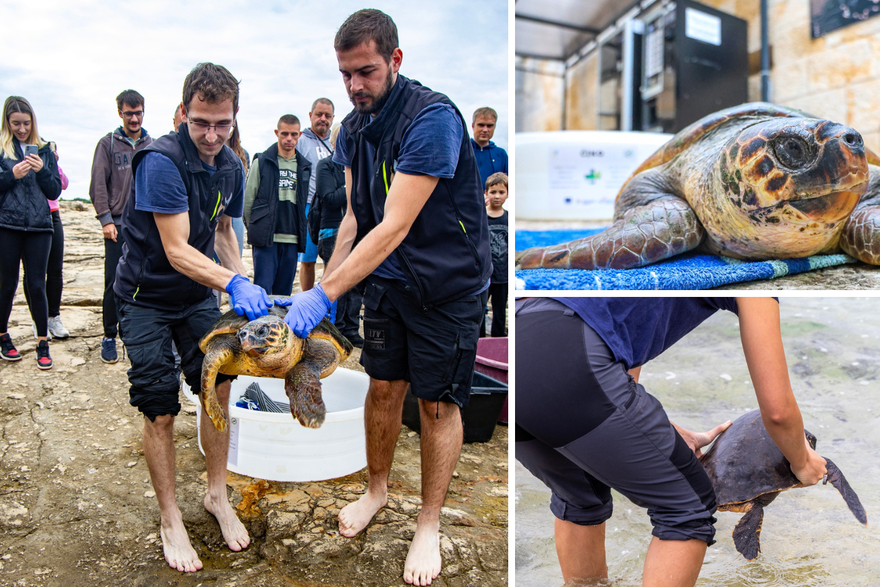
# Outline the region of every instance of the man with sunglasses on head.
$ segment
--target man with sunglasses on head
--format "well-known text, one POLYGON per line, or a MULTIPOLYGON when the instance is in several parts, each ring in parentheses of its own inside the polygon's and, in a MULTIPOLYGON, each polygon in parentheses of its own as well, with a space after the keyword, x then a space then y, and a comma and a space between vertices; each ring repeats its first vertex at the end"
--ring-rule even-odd
MULTIPOLYGON (((185 78, 181 108, 187 122, 133 157, 133 189, 123 214, 122 233, 126 243, 114 283, 122 334, 132 365, 128 372, 130 384, 130 403, 144 414, 143 448, 159 507, 161 535, 165 558, 169 566, 183 572, 195 572, 203 566, 190 542, 175 497, 174 417, 179 413, 179 370, 194 393, 200 390, 203 355, 197 344, 221 315, 212 290, 228 291, 233 310, 252 319, 267 314, 272 303, 263 289, 250 283, 238 254, 238 246, 231 220, 243 213, 243 168, 239 159, 225 143, 233 127, 238 107, 238 80, 224 67, 204 62, 196 66, 185 78), (181 360, 179 369, 175 365, 171 342, 175 344, 181 360), (213 262, 215 252, 220 264, 213 262)), ((207 491, 203 505, 217 520, 224 539, 231 550, 239 551, 249 546, 249 536, 228 502, 226 491, 226 466, 230 432, 215 429, 202 406, 199 436, 206 457, 207 491)), ((217 374, 216 395, 225 412, 229 400, 231 375, 217 374)))
POLYGON ((285 114, 279 120, 275 131, 277 142, 255 157, 249 172, 245 192, 244 214, 248 243, 252 245, 254 269, 254 283, 262 287, 271 294, 287 296, 291 294, 297 266, 297 254, 306 251, 307 232, 305 208, 313 166, 297 147, 301 136, 299 119, 291 114, 285 114))
POLYGON ((89 194, 103 231, 105 257, 103 307, 103 335, 101 351, 101 360, 106 363, 117 363, 116 337, 118 333, 118 321, 114 294, 112 290, 117 264, 122 254, 123 240, 120 230, 121 216, 129 195, 132 174, 131 163, 135 154, 152 143, 152 139, 142 125, 144 114, 144 97, 135 90, 127 89, 116 97, 118 112, 123 124, 117 129, 105 135, 98 143, 93 160, 89 194))

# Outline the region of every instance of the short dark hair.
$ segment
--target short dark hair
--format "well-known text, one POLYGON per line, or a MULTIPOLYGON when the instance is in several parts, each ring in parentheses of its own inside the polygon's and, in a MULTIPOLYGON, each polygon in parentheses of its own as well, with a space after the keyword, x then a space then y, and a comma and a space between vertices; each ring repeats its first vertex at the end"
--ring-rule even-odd
POLYGON ((362 9, 350 15, 337 31, 334 42, 334 48, 337 52, 349 50, 372 40, 376 45, 377 52, 385 59, 386 63, 390 63, 393 51, 399 47, 398 31, 394 22, 387 14, 375 9, 362 9))
POLYGON ((188 109, 191 101, 197 94, 206 101, 212 103, 222 102, 227 99, 232 99, 234 115, 238 111, 239 97, 239 81, 225 67, 207 62, 196 64, 185 78, 183 89, 183 106, 188 109))
POLYGON ((310 111, 314 111, 314 110, 319 103, 327 104, 335 111, 335 107, 332 101, 328 98, 320 97, 314 101, 311 107, 310 111))
POLYGON ((124 104, 131 107, 135 107, 144 105, 144 97, 139 93, 132 89, 127 89, 120 93, 116 98, 118 110, 121 111, 124 104))
POLYGON ((493 108, 487 106, 479 108, 474 112, 473 117, 472 123, 476 122, 477 117, 482 116, 492 116, 495 120, 497 125, 498 116, 497 113, 493 108))
POLYGON ((488 177, 486 181, 485 191, 489 191, 487 190, 494 185, 503 184, 507 190, 508 186, 508 177, 506 173, 500 172, 496 172, 488 177))
POLYGON ((278 125, 282 124, 282 123, 290 125, 296 125, 301 126, 300 120, 294 115, 290 114, 286 114, 281 116, 278 122, 278 125))

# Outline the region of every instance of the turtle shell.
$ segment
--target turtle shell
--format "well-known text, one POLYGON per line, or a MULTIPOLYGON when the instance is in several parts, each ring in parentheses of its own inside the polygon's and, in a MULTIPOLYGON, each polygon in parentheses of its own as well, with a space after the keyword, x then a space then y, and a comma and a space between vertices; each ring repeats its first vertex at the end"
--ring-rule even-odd
MULTIPOLYGON (((739 418, 724 432, 718 436, 710 450, 699 459, 715 488, 719 508, 730 505, 751 501, 760 496, 793 488, 801 483, 792 472, 788 462, 765 429, 759 411, 755 410, 739 418)), ((806 436, 815 450, 816 437, 805 431, 806 436)))

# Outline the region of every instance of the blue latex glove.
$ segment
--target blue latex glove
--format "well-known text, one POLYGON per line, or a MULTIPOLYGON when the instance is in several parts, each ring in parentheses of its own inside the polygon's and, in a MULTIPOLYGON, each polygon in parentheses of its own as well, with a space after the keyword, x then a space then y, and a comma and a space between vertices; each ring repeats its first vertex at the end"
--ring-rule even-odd
POLYGON ((331 306, 331 302, 324 292, 320 284, 309 290, 295 295, 290 298, 291 303, 285 321, 297 336, 301 338, 306 338, 312 330, 327 314, 331 306))
POLYGON ((274 302, 276 306, 285 307, 289 306, 293 303, 292 301, 292 297, 289 297, 285 298, 278 298, 274 299, 274 302))
POLYGON ((249 321, 268 314, 269 308, 274 304, 262 287, 250 283, 248 279, 237 273, 226 286, 226 290, 230 295, 230 302, 233 308, 238 315, 247 315, 249 321))

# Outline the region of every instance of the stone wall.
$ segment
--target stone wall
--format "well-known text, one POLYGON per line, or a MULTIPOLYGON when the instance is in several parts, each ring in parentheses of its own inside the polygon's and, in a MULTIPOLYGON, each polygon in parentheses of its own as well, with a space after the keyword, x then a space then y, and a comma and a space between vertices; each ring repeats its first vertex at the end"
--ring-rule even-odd
POLYGON ((563 114, 563 65, 557 62, 534 59, 523 59, 518 61, 515 76, 516 83, 515 132, 561 131, 563 114))
MULTIPOLYGON (((880 31, 880 16, 833 31, 818 39, 810 38, 810 0, 769 0, 769 40, 772 50, 771 101, 796 108, 852 126, 861 133, 869 147, 880 153, 880 31)), ((598 52, 594 52, 576 65, 566 74, 566 129, 596 129, 598 52)), ((746 20, 748 24, 748 53, 760 52, 760 0, 702 0, 703 3, 746 20)), ((541 97, 524 90, 523 96, 526 101, 545 100, 545 110, 553 110, 551 101, 555 99, 561 112, 561 96, 549 94, 545 89, 541 97)), ((749 78, 749 100, 760 100, 760 75, 756 73, 749 78)), ((518 84, 517 111, 521 104, 518 84)), ((539 67, 541 62, 532 60, 532 67, 539 67)), ((530 130, 551 130, 551 128, 533 128, 530 130)))

